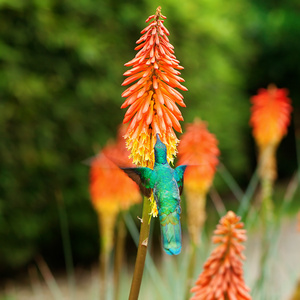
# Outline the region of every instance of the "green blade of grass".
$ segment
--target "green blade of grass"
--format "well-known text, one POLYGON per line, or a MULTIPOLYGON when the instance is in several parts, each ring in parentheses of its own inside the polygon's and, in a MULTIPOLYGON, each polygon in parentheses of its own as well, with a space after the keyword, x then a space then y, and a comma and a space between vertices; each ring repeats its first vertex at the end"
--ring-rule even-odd
POLYGON ((293 199, 299 187, 299 183, 300 179, 298 175, 299 174, 298 171, 296 171, 287 186, 283 201, 280 208, 278 215, 278 219, 282 219, 280 218, 287 212, 291 205, 293 199))
POLYGON ((243 197, 239 207, 237 211, 237 214, 243 218, 245 217, 246 212, 249 208, 250 204, 250 202, 253 196, 259 181, 258 173, 258 169, 257 168, 252 176, 248 186, 243 197))
POLYGON ((64 298, 62 293, 54 277, 46 263, 41 256, 36 259, 36 263, 52 295, 55 300, 63 300, 64 298))
POLYGON ((239 202, 241 202, 244 196, 244 192, 243 191, 238 184, 234 178, 231 174, 227 169, 224 164, 220 163, 218 169, 217 167, 217 171, 231 190, 234 195, 239 202))
POLYGON ((68 283, 71 296, 71 299, 75 299, 75 287, 76 285, 75 280, 73 260, 71 245, 70 237, 69 232, 69 228, 67 216, 63 197, 61 192, 58 192, 56 195, 60 224, 61 232, 63 247, 65 261, 68 280, 68 283))
POLYGON ((224 204, 220 196, 216 190, 216 189, 212 187, 209 194, 214 204, 220 218, 226 214, 226 209, 224 204))

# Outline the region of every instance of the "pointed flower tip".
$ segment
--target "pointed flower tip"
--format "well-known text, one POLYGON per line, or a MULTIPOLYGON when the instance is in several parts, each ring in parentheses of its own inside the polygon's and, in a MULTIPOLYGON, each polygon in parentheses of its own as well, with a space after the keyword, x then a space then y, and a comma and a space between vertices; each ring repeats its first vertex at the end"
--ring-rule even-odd
POLYGON ((154 15, 152 15, 148 17, 145 22, 147 23, 148 22, 156 16, 154 15))

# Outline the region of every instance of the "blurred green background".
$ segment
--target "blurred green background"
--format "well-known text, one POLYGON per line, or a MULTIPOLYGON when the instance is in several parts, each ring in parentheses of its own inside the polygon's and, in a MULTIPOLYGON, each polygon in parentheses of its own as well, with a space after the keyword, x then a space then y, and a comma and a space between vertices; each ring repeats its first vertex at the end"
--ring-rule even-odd
MULTIPOLYGON (((246 185, 255 167, 255 147, 248 124, 250 113, 249 97, 257 92, 257 88, 266 88, 269 83, 274 83, 280 88, 285 87, 289 89, 294 109, 293 118, 288 135, 279 147, 279 181, 289 178, 297 168, 295 132, 299 134, 300 24, 300 4, 298 0, 228 0, 187 0, 183 1, 93 0, 0 0, 0 275, 5 276, 17 273, 33 261, 40 253, 52 267, 64 267, 64 261, 59 214, 63 204, 68 219, 74 263, 86 264, 96 261, 98 257, 98 228, 96 215, 91 207, 88 190, 88 168, 80 162, 95 154, 109 139, 114 137, 125 113, 120 107, 122 102, 124 64, 135 56, 134 47, 148 16, 154 13, 158 5, 162 5, 162 13, 168 17, 165 23, 171 34, 170 41, 175 47, 175 54, 185 68, 181 73, 189 92, 184 92, 186 108, 181 109, 186 122, 191 122, 197 116, 208 122, 208 127, 217 137, 221 151, 221 161, 242 187, 246 185)), ((226 187, 219 184, 220 194, 229 192, 226 187)))

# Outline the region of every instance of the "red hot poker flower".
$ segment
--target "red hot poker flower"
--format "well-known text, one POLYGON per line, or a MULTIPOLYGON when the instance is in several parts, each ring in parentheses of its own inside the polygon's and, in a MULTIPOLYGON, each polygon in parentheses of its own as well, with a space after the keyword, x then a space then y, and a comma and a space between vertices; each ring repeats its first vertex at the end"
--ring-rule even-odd
POLYGON ((187 219, 189 235, 194 244, 199 245, 200 243, 200 233, 206 218, 205 206, 206 202, 206 195, 208 190, 211 186, 219 160, 218 159, 220 152, 217 146, 218 142, 214 135, 210 133, 207 129, 206 123, 197 119, 194 122, 186 126, 186 131, 182 136, 178 149, 179 165, 193 165, 193 167, 188 167, 185 172, 184 181, 187 206, 187 219))
MULTIPOLYGON (((251 109, 252 113, 250 121, 250 124, 253 128, 253 134, 259 149, 259 171, 260 177, 269 180, 273 181, 277 178, 276 161, 276 150, 278 145, 283 137, 287 133, 287 128, 290 122, 292 108, 291 104, 291 100, 287 97, 288 91, 287 89, 279 89, 274 85, 269 85, 267 89, 261 89, 258 91, 258 95, 252 97, 251 101, 253 105, 251 109)), ((268 188, 267 190, 272 190, 268 188)))
POLYGON ((201 192, 206 193, 210 187, 216 170, 216 167, 219 161, 218 158, 220 152, 217 146, 218 142, 214 135, 208 131, 206 123, 200 120, 195 120, 194 122, 186 126, 186 132, 182 135, 178 150, 179 161, 178 162, 179 165, 183 164, 194 165, 198 167, 187 168, 185 175, 185 189, 189 189, 199 193, 201 192))
POLYGON ((121 209, 128 209, 130 205, 134 204, 141 201, 141 199, 138 186, 121 170, 108 158, 118 158, 118 163, 126 166, 130 165, 130 160, 128 159, 129 153, 125 146, 123 135, 125 131, 124 127, 120 127, 118 134, 118 138, 116 143, 109 143, 104 147, 102 151, 92 162, 90 173, 90 191, 92 202, 96 210, 104 213, 108 213, 112 211, 117 212, 121 209))
POLYGON ((290 115, 292 110, 291 101, 287 96, 288 94, 288 89, 279 89, 274 85, 269 85, 267 89, 260 89, 257 94, 250 99, 253 105, 251 109, 252 113, 250 121, 250 124, 253 128, 253 134, 259 147, 265 147, 270 144, 277 145, 285 134, 287 133, 287 128, 290 122, 290 115))
POLYGON ((196 286, 190 291, 196 294, 190 300, 251 300, 251 296, 249 294, 249 289, 245 284, 243 277, 242 260, 246 259, 242 253, 244 246, 240 244, 246 240, 246 232, 243 228, 243 223, 240 222, 240 217, 238 217, 230 210, 220 221, 214 233, 213 242, 220 245, 211 253, 211 255, 204 265, 204 269, 196 281, 196 286))
POLYGON ((154 159, 153 148, 156 141, 156 133, 160 133, 162 141, 166 144, 168 151, 168 160, 173 162, 173 157, 176 153, 176 148, 178 140, 172 128, 181 133, 181 127, 179 121, 183 120, 182 115, 176 104, 185 107, 183 100, 183 96, 175 89, 188 90, 180 83, 185 81, 180 76, 179 70, 184 69, 180 65, 174 54, 174 48, 169 42, 168 37, 169 33, 163 23, 166 17, 161 14, 161 8, 158 7, 155 15, 151 15, 146 21, 151 23, 140 32, 144 35, 137 41, 138 46, 134 49, 139 51, 133 59, 124 65, 133 67, 123 75, 130 77, 126 78, 122 85, 133 84, 123 92, 122 97, 127 98, 120 108, 125 108, 129 106, 124 118, 123 123, 131 122, 130 123, 125 136, 128 148, 131 152, 134 164, 152 167, 154 163, 154 159))
POLYGON ((90 192, 92 203, 98 215, 101 246, 100 261, 102 282, 103 284, 102 290, 105 291, 105 285, 106 285, 109 257, 113 247, 114 238, 114 230, 117 216, 120 210, 126 210, 133 204, 139 202, 141 199, 138 187, 132 180, 126 176, 124 172, 119 169, 108 157, 118 157, 118 162, 125 165, 129 165, 128 158, 128 152, 125 146, 125 142, 122 136, 125 128, 121 127, 118 134, 118 139, 116 143, 109 143, 97 157, 92 162, 90 172, 90 192))

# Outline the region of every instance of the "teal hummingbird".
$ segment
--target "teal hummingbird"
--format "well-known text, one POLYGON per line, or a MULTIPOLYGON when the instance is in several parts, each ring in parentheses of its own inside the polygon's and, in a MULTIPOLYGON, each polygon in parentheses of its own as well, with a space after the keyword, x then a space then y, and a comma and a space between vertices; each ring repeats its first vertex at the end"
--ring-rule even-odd
POLYGON ((168 255, 176 255, 181 252, 182 242, 180 216, 181 210, 180 201, 180 197, 183 187, 183 176, 187 165, 183 165, 179 166, 174 169, 168 164, 167 157, 167 149, 165 144, 160 139, 158 134, 156 134, 157 140, 154 149, 155 161, 153 170, 147 167, 127 168, 121 168, 125 173, 138 184, 142 192, 145 196, 150 197, 152 191, 156 202, 159 216, 162 241, 163 248, 168 255))

